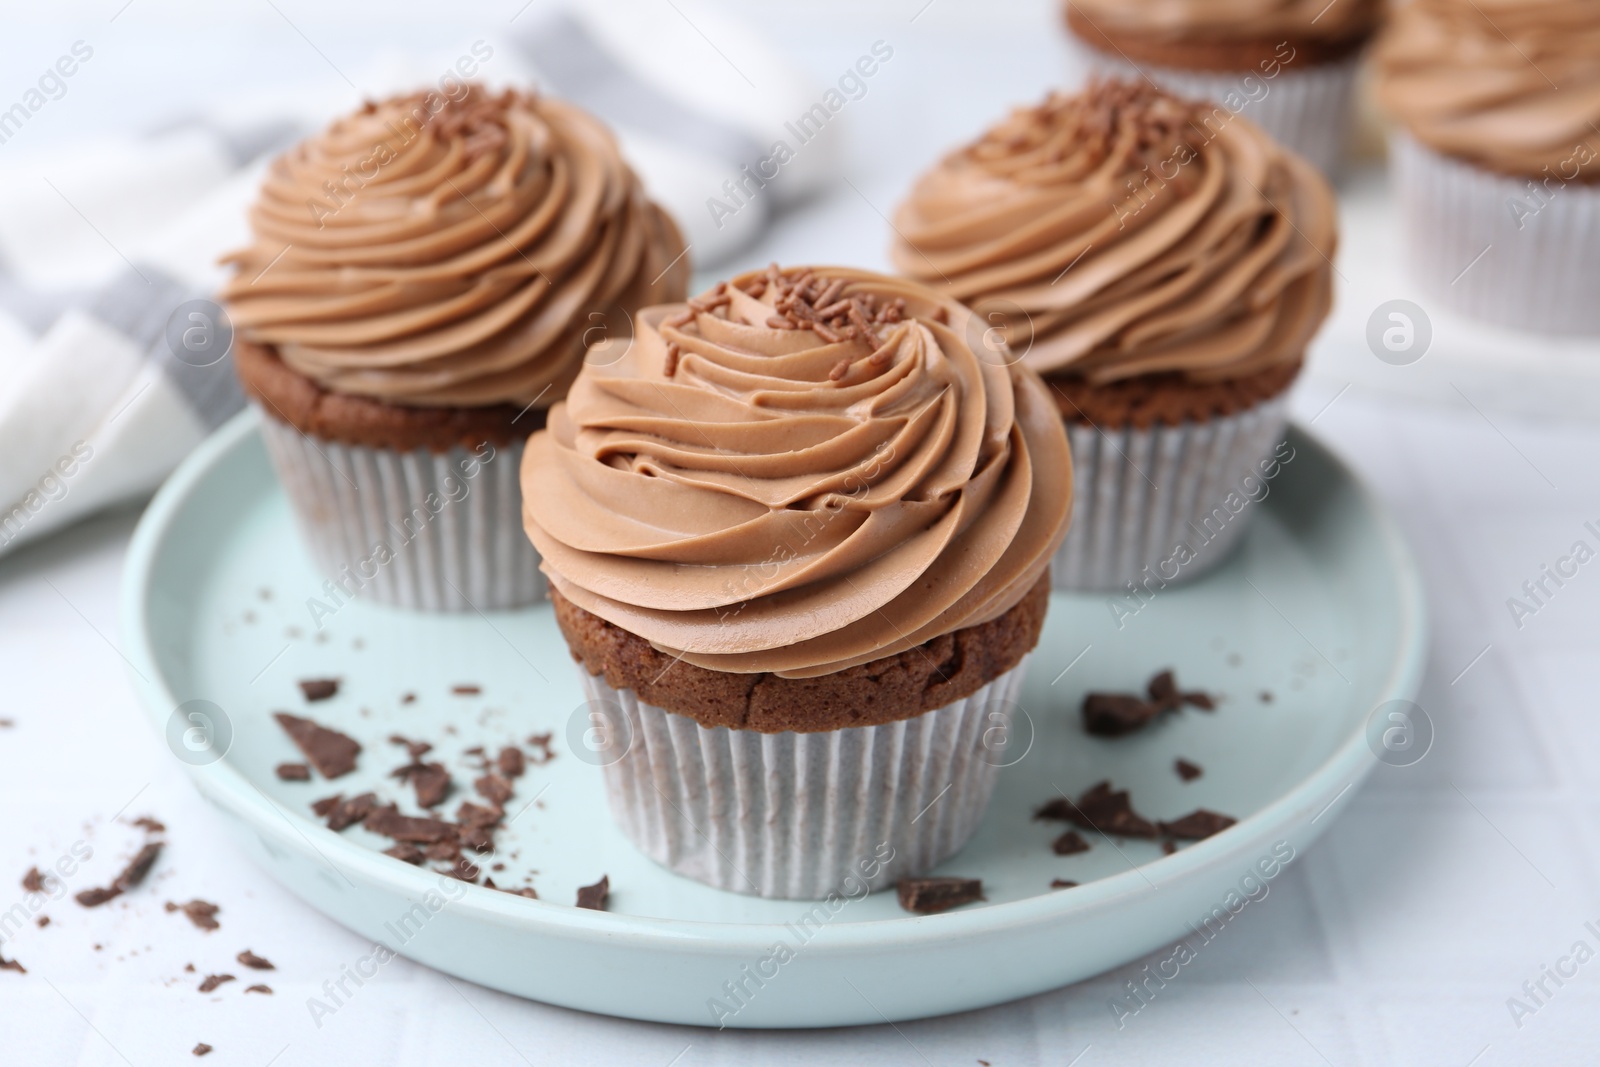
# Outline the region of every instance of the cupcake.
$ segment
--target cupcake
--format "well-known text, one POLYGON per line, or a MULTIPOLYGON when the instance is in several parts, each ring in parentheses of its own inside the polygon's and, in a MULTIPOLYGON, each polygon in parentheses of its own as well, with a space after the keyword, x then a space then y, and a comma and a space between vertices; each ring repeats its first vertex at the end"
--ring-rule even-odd
POLYGON ((657 863, 712 886, 761 896, 816 899, 917 875, 959 850, 977 826, 995 782, 1028 655, 1037 642, 1048 603, 1048 565, 1064 534, 1072 497, 1069 448, 1044 386, 1029 369, 983 360, 968 342, 970 311, 913 282, 837 267, 770 269, 733 278, 693 301, 639 312, 633 347, 604 343, 527 448, 522 469, 525 529, 543 557, 556 615, 589 692, 588 714, 610 738, 602 757, 611 811, 627 836, 657 863))
POLYGON ((1122 76, 1142 75, 1177 93, 1221 105, 1229 115, 1243 114, 1331 177, 1336 176, 1344 156, 1361 53, 1379 24, 1383 0, 1092 0, 1066 0, 1065 17, 1068 28, 1085 51, 1092 70, 1122 76))
POLYGON ((626 332, 632 310, 681 297, 688 287, 685 245, 670 217, 650 200, 598 119, 547 97, 455 84, 451 92, 425 92, 369 104, 274 161, 250 214, 253 244, 228 256, 236 272, 221 294, 236 331, 235 362, 244 390, 260 411, 265 442, 315 564, 342 594, 427 610, 503 609, 532 602, 544 591, 536 555, 521 532, 518 481, 522 444, 576 377, 589 342, 626 332))
POLYGON ((1052 95, 1041 105, 1019 111, 924 174, 896 213, 892 258, 898 270, 970 305, 987 331, 980 343, 997 357, 1021 359, 1043 376, 1068 428, 1075 468, 1073 527, 1051 571, 1058 589, 1146 591, 1197 576, 1223 560, 1282 464, 1273 454, 1287 420, 1286 395, 1302 364, 1305 347, 1330 307, 1336 207, 1327 183, 1316 170, 1241 117, 1213 126, 1210 106, 1184 100, 1142 82, 1097 82, 1077 96, 1052 95))
POLYGON ((1488 322, 1555 333, 1600 333, 1600 129, 1600 6, 1564 0, 1415 0, 1398 10, 1374 53, 1379 101, 1400 123, 1392 148, 1408 259, 1419 284, 1446 306, 1488 322))

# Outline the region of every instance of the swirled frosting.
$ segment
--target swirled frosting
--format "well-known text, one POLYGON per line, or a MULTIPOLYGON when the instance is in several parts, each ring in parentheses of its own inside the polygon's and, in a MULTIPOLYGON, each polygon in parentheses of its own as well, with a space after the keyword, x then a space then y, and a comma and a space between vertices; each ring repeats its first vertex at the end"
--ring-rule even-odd
POLYGON ((1437 151, 1516 176, 1538 176, 1547 165, 1569 181, 1600 155, 1600 6, 1586 0, 1414 0, 1396 11, 1375 52, 1380 101, 1417 139, 1437 151))
POLYGON ((1264 0, 1067 0, 1065 7, 1101 33, 1109 35, 1133 34, 1160 39, 1195 40, 1285 39, 1298 42, 1347 40, 1365 36, 1376 25, 1382 5, 1378 0, 1264 0))
POLYGON ((1178 372, 1197 382, 1242 378, 1284 361, 1298 360, 1330 307, 1336 201, 1325 181, 1309 164, 1273 143, 1257 126, 1221 108, 1185 101, 1146 84, 1104 81, 1075 96, 1053 95, 1040 106, 1018 110, 975 142, 952 153, 921 178, 896 213, 892 257, 897 269, 971 305, 1039 373, 1078 375, 1095 384, 1160 372, 1178 372))
POLYGON ((552 409, 547 429, 530 438, 522 468, 525 526, 556 589, 576 605, 697 666, 726 672, 815 677, 888 656, 1005 613, 1038 582, 1065 533, 1071 502, 1071 463, 1063 431, 1040 379, 1023 367, 983 358, 968 336, 981 327, 960 304, 909 281, 835 267, 776 270, 737 277, 695 300, 639 312, 634 343, 611 342, 592 353, 564 403, 552 409))
POLYGON ((587 342, 619 328, 636 308, 683 297, 689 272, 682 239, 670 217, 649 200, 606 129, 587 113, 551 98, 465 86, 451 98, 435 91, 371 103, 275 160, 250 215, 254 242, 228 257, 238 269, 223 293, 233 321, 246 337, 273 345, 288 366, 328 389, 405 405, 549 404, 558 399, 580 367, 587 342))

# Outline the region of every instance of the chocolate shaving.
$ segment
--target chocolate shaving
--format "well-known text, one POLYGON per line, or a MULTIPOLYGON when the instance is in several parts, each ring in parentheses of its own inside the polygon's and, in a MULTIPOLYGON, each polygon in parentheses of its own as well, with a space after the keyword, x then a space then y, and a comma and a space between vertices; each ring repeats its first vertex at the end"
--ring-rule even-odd
POLYGON ((330 699, 338 693, 340 685, 340 679, 312 679, 301 680, 298 684, 307 702, 316 702, 330 699))
POLYGON ((1108 835, 1155 839, 1159 833, 1156 825, 1132 810, 1128 791, 1114 791, 1109 781, 1102 781, 1089 789, 1075 803, 1064 797, 1053 798, 1035 813, 1035 818, 1067 821, 1085 829, 1092 829, 1108 835))
POLYGON ((981 880, 956 877, 901 878, 896 885, 898 901, 904 910, 921 914, 932 914, 984 899, 981 880))
POLYGON ((1203 809, 1197 810, 1176 820, 1160 823, 1161 831, 1173 837, 1191 840, 1200 840, 1233 826, 1237 820, 1231 817, 1203 809))
POLYGON ((285 762, 277 765, 275 769, 275 774, 280 780, 289 781, 309 781, 311 776, 310 768, 306 763, 285 762))
POLYGON ((131 821, 133 825, 139 827, 149 833, 164 833, 166 829, 165 825, 161 822, 149 816, 141 816, 131 821))
POLYGON ((552 748, 553 732, 544 732, 546 733, 531 735, 526 741, 538 751, 528 758, 535 765, 542 765, 549 762, 555 758, 555 754, 552 748))
POLYGON ((275 970, 275 966, 268 960, 246 949, 240 952, 236 958, 239 963, 254 970, 275 970))
POLYGON ((23 877, 21 884, 25 891, 32 893, 41 893, 46 891, 46 880, 52 876, 42 874, 36 866, 30 868, 23 877))
POLYGON ((606 910, 609 893, 609 878, 606 874, 599 881, 591 885, 578 888, 576 899, 576 907, 594 910, 606 910))
POLYGON ((420 865, 426 857, 423 851, 414 845, 405 843, 400 843, 383 850, 384 854, 413 865, 420 865))
POLYGON ((464 827, 485 828, 497 825, 504 816, 504 810, 497 805, 492 807, 481 805, 468 801, 463 801, 458 808, 456 814, 456 821, 464 827))
POLYGON ((465 858, 458 858, 450 868, 436 868, 436 873, 462 881, 472 883, 476 882, 480 873, 480 869, 465 858))
POLYGON ((1082 706, 1082 714, 1085 730, 1092 735, 1106 737, 1123 736, 1143 728, 1156 716, 1158 708, 1134 695, 1105 693, 1090 693, 1085 696, 1082 706))
POLYGON ((374 793, 368 792, 340 802, 327 813, 327 827, 337 832, 364 821, 377 805, 377 798, 374 793))
POLYGON ((219 929, 221 924, 214 917, 220 910, 220 906, 200 899, 193 899, 181 905, 168 901, 164 906, 168 913, 181 912, 198 928, 208 931, 219 929))
POLYGON ((1071 855, 1088 851, 1090 846, 1077 831, 1069 830, 1059 836, 1052 844, 1052 851, 1058 855, 1071 855))
POLYGON ((1199 765, 1180 757, 1174 761, 1174 770, 1185 783, 1199 777, 1203 774, 1203 770, 1199 765))
POLYGON ((398 734, 393 734, 388 739, 389 743, 405 747, 408 752, 408 756, 413 763, 420 762, 420 757, 431 751, 433 747, 432 743, 421 741, 415 741, 398 734))
POLYGON ((199 1057, 204 1056, 213 1051, 213 1046, 203 1042, 196 1044, 192 1050, 192 1055, 199 1057))
POLYGON ((473 696, 481 694, 482 690, 481 687, 475 684, 459 684, 453 686, 451 690, 452 694, 460 696, 473 696))
POLYGON ((418 806, 427 809, 432 808, 443 802, 451 787, 451 776, 442 763, 412 763, 395 770, 392 775, 402 781, 409 781, 415 791, 418 806))
POLYGON ((324 817, 337 808, 344 798, 341 793, 315 800, 311 805, 312 812, 320 817, 324 817))
POLYGON ((270 986, 263 984, 255 984, 245 988, 244 993, 258 993, 272 995, 273 991, 270 986))
POLYGON ((117 876, 109 887, 88 889, 77 893, 75 898, 82 907, 97 907, 140 885, 159 857, 163 846, 160 841, 146 844, 117 876))
POLYGON ((412 817, 401 815, 393 803, 376 808, 364 818, 364 826, 368 830, 396 841, 423 844, 434 843, 453 839, 456 829, 450 823, 435 819, 422 817, 412 817))
POLYGON ((223 984, 236 980, 231 974, 214 974, 206 977, 197 988, 200 993, 210 993, 223 984))
POLYGON ((19 974, 27 974, 26 968, 21 963, 14 959, 6 959, 2 953, 0 953, 0 971, 12 971, 19 974))
POLYGON ((496 773, 491 773, 475 780, 474 786, 478 793, 495 805, 503 807, 506 801, 510 799, 514 791, 512 785, 507 779, 496 773))
POLYGON ((515 779, 521 777, 525 770, 526 760, 521 750, 512 746, 505 746, 500 751, 497 758, 497 764, 500 775, 508 779, 515 779))
POLYGON ((1078 887, 1079 882, 1057 878, 1052 880, 1050 884, 1052 889, 1060 889, 1073 888, 1078 887))
POLYGON ((355 770, 357 756, 363 747, 353 739, 339 732, 320 725, 311 720, 283 712, 276 712, 274 717, 296 746, 323 777, 334 779, 355 770))

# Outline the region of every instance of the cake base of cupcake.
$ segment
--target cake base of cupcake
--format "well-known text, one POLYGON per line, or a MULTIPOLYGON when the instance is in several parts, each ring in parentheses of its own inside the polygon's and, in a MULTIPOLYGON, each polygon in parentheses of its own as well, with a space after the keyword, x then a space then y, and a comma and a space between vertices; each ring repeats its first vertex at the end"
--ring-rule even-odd
POLYGON ((1437 153, 1402 133, 1392 140, 1408 265, 1425 292, 1456 312, 1496 325, 1556 334, 1600 334, 1600 206, 1600 185, 1572 181, 1561 184, 1499 174, 1437 153))
POLYGON ((493 611, 525 606, 543 597, 546 587, 538 554, 522 532, 519 472, 524 442, 431 450, 396 451, 315 438, 263 411, 261 418, 263 437, 282 486, 289 497, 303 539, 318 569, 342 594, 411 609, 438 611, 493 611))
POLYGON ((980 823, 1002 767, 1027 658, 963 699, 914 717, 876 725, 824 731, 774 733, 703 726, 694 719, 641 702, 633 691, 613 689, 603 677, 584 674, 590 709, 620 741, 620 755, 603 767, 612 816, 624 833, 646 856, 672 871, 716 888, 762 897, 812 900, 857 897, 925 872, 962 849, 980 823))
POLYGON ((1067 428, 1074 464, 1073 513, 1067 536, 1051 565, 1052 583, 1057 590, 1081 592, 1149 592, 1197 578, 1222 563, 1237 544, 1283 458, 1273 454, 1288 424, 1287 390, 1231 414, 1144 426, 1101 425, 1068 419, 1067 428))

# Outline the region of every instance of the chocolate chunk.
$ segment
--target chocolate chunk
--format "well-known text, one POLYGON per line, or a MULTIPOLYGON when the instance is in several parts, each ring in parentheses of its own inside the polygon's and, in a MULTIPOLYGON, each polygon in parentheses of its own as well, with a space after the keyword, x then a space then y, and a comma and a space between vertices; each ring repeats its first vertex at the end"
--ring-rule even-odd
POLYGON ((204 1056, 213 1051, 214 1046, 201 1042, 196 1044, 192 1050, 192 1055, 197 1057, 204 1056))
POLYGON ((1161 831, 1173 837, 1194 840, 1204 839, 1234 825, 1237 820, 1231 817, 1202 809, 1197 810, 1174 821, 1161 823, 1161 831))
POLYGON ((486 828, 497 825, 505 815, 499 806, 488 807, 468 801, 463 801, 456 811, 456 821, 465 827, 486 828))
POLYGON ((200 899, 195 899, 181 905, 168 901, 165 905, 165 910, 170 913, 181 911, 198 928, 209 931, 220 928, 220 924, 214 917, 220 910, 220 906, 200 899))
POLYGON ((1070 855, 1088 851, 1091 846, 1076 831, 1068 830, 1063 833, 1053 842, 1052 847, 1053 852, 1058 855, 1070 855))
POLYGON ((497 758, 497 764, 501 775, 508 779, 516 779, 524 773, 526 760, 522 751, 514 746, 505 746, 500 751, 497 758))
POLYGON ((246 949, 240 952, 236 958, 239 963, 249 968, 257 970, 275 970, 275 966, 268 960, 246 949))
POLYGON ((1187 782, 1199 777, 1203 774, 1203 770, 1199 765, 1180 757, 1175 760, 1174 769, 1181 779, 1187 782))
POLYGON ((41 873, 36 867, 31 867, 24 875, 21 884, 25 891, 32 893, 41 893, 46 891, 46 879, 50 877, 41 873))
POLYGON ((1155 706, 1157 711, 1176 710, 1184 697, 1177 688, 1173 672, 1165 669, 1151 678, 1147 685, 1148 698, 1155 706))
POLYGON ((162 843, 158 841, 146 844, 116 877, 110 887, 82 890, 74 897, 83 907, 96 907, 111 900, 142 883, 157 860, 163 847, 162 843))
POLYGON ((482 691, 480 686, 473 684, 459 684, 452 687, 451 691, 453 695, 464 696, 473 696, 481 694, 482 691))
POLYGON ((132 821, 132 825, 142 828, 148 833, 161 833, 165 832, 166 828, 164 824, 150 816, 142 816, 132 821))
POLYGON ((514 790, 509 780, 496 773, 491 773, 475 780, 474 785, 477 792, 498 807, 503 807, 506 801, 510 799, 513 794, 514 790))
POLYGON ((412 817, 401 815, 394 803, 374 809, 364 820, 365 829, 397 841, 424 844, 452 840, 457 829, 448 822, 424 817, 412 817))
POLYGON ((954 907, 984 899, 981 880, 956 877, 901 878, 896 885, 898 900, 904 910, 924 914, 940 913, 954 907))
POLYGON ((273 991, 270 986, 263 984, 255 984, 245 988, 244 993, 258 993, 272 995, 273 991))
POLYGON ((435 807, 443 801, 450 790, 451 776, 443 764, 436 762, 426 763, 415 763, 395 770, 394 776, 411 783, 414 788, 418 805, 426 809, 435 807))
POLYGON ((198 991, 202 993, 210 993, 223 984, 235 980, 234 976, 227 974, 214 974, 206 977, 198 986, 198 991))
POLYGON ((1051 889, 1059 889, 1074 888, 1078 886, 1079 882, 1056 878, 1051 880, 1051 889))
POLYGON ((311 776, 310 768, 306 763, 285 762, 277 765, 275 769, 276 776, 281 780, 290 781, 309 781, 311 776))
POLYGON ((328 815, 342 803, 343 794, 335 794, 315 801, 311 805, 311 810, 319 817, 324 817, 328 815))
POLYGON ((420 865, 425 857, 422 850, 411 844, 401 843, 384 850, 384 854, 413 865, 420 865))
POLYGON ((606 874, 598 882, 588 886, 580 887, 577 891, 576 907, 597 910, 606 910, 609 893, 609 878, 606 874))
POLYGON ((19 962, 13 959, 9 960, 4 958, 3 954, 0 954, 0 971, 12 971, 16 973, 23 974, 27 973, 26 968, 19 962))
POLYGON ((1106 737, 1117 737, 1138 731, 1150 722, 1161 709, 1133 695, 1108 693, 1090 693, 1085 696, 1082 706, 1082 715, 1085 730, 1092 735, 1106 737))
POLYGON ((432 743, 421 741, 415 741, 398 734, 393 734, 387 740, 392 744, 403 746, 408 750, 408 755, 413 763, 419 762, 421 756, 431 751, 433 747, 432 743))
POLYGON ((316 702, 332 698, 337 694, 340 686, 340 679, 313 679, 303 680, 298 683, 307 702, 316 702))
POLYGON ((1109 835, 1155 839, 1158 835, 1158 828, 1154 824, 1132 810, 1127 790, 1114 792, 1109 781, 1102 781, 1084 793, 1075 803, 1063 797, 1054 798, 1035 813, 1035 818, 1058 819, 1070 822, 1082 828, 1093 829, 1109 835))
POLYGON ((284 712, 276 712, 274 717, 290 738, 323 777, 333 779, 353 771, 356 765, 356 758, 363 748, 352 738, 307 719, 284 712))
POLYGON ((528 744, 538 750, 530 759, 533 764, 541 765, 549 762, 556 757, 552 749, 553 737, 553 732, 544 732, 546 733, 531 735, 527 740, 528 744))
POLYGON ((1162 841, 1161 846, 1163 853, 1167 855, 1172 855, 1177 851, 1178 847, 1175 842, 1169 839, 1162 841))
POLYGON ((374 793, 368 792, 339 802, 334 808, 327 813, 327 825, 330 830, 341 831, 364 820, 373 811, 377 804, 377 798, 374 793))

